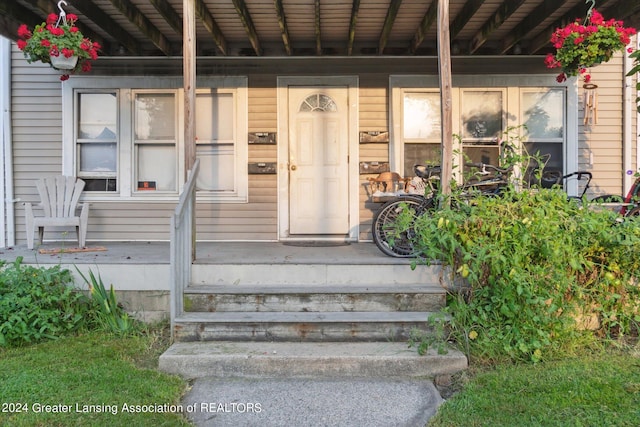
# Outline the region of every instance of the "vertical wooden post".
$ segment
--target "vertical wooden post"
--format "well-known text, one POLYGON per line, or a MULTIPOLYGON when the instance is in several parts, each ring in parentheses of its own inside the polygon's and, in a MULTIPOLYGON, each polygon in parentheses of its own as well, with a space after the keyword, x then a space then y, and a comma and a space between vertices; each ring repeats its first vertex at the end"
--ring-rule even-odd
MULTIPOLYGON (((438 20, 438 35, 437 39, 438 43, 439 81, 441 101, 441 123, 442 145, 441 174, 441 180, 440 182, 442 195, 447 196, 451 195, 451 184, 453 173, 453 124, 452 101, 452 84, 449 23, 449 0, 438 0, 438 8, 437 12, 438 20)), ((444 197, 445 203, 449 203, 449 197, 444 197)))
POLYGON ((196 53, 195 10, 195 0, 183 0, 183 68, 184 90, 184 133, 185 155, 185 180, 195 161, 196 156, 195 143, 195 100, 196 78, 196 66, 195 61, 196 53))
MULTIPOLYGON (((188 175, 188 171, 192 169, 196 159, 195 122, 195 101, 196 79, 196 55, 195 0, 183 0, 183 69, 184 91, 184 125, 185 183, 188 175)), ((191 254, 192 262, 196 257, 196 223, 195 190, 193 196, 195 202, 191 211, 192 219, 191 224, 192 228, 191 239, 191 254)))

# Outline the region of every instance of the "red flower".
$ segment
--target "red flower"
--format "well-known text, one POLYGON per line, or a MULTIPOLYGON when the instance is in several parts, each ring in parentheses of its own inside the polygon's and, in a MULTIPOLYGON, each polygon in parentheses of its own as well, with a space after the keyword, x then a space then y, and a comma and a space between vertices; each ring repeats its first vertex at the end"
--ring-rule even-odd
POLYGON ((556 77, 556 81, 559 83, 561 83, 567 80, 567 78, 565 74, 564 73, 561 73, 556 77))
POLYGON ((51 45, 50 41, 45 39, 41 40, 41 46, 48 47, 52 46, 51 45))
POLYGON ((70 74, 64 74, 60 76, 60 81, 64 81, 68 80, 70 76, 68 75, 70 74))
POLYGON ((17 45, 20 50, 24 50, 27 44, 27 41, 21 39, 17 41, 17 45))
POLYGON ((585 83, 589 83, 591 80, 591 75, 589 74, 585 74, 584 77, 584 81, 585 83))
POLYGON ((58 46, 53 45, 50 50, 49 53, 50 56, 59 56, 60 53, 57 47, 58 46))
POLYGON ((54 13, 52 13, 47 16, 46 23, 52 25, 56 23, 58 19, 58 15, 54 13))
POLYGON ((90 71, 92 67, 90 61, 84 61, 82 64, 82 71, 84 72, 88 72, 90 71))
POLYGON ((73 56, 75 54, 73 50, 68 48, 63 48, 62 50, 62 54, 63 54, 65 58, 69 58, 73 56))
POLYGON ((74 22, 78 20, 78 19, 77 15, 70 13, 66 15, 68 21, 70 21, 74 22))
POLYGON ((70 32, 75 33, 79 31, 79 29, 78 28, 74 26, 75 27, 71 27, 69 30, 70 32))
POLYGON ((31 31, 29 31, 28 26, 27 28, 26 24, 21 24, 23 25, 20 25, 17 32, 19 37, 23 39, 28 40, 32 35, 31 31))

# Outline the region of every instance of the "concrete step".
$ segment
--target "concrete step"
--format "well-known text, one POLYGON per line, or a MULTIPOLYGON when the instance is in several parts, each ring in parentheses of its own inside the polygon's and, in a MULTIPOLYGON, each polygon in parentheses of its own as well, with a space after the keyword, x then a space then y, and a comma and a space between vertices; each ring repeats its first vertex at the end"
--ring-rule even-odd
POLYGON ((275 264, 253 263, 246 263, 193 264, 191 281, 192 285, 268 285, 272 284, 301 286, 334 285, 412 285, 439 286, 448 280, 447 274, 442 275, 443 270, 440 265, 417 265, 415 269, 406 264, 374 264, 370 262, 366 264, 329 264, 320 262, 316 264, 298 264, 283 262, 275 264))
POLYGON ((391 286, 379 285, 342 285, 308 286, 292 285, 278 286, 256 285, 211 285, 189 286, 184 292, 184 309, 188 312, 325 312, 350 311, 362 312, 375 311, 381 312, 404 311, 438 311, 445 306, 445 293, 441 287, 418 285, 397 285, 391 286))
POLYGON ((439 375, 452 374, 467 368, 467 358, 460 352, 450 348, 446 354, 440 354, 434 350, 430 350, 423 356, 418 355, 415 349, 409 349, 406 343, 387 342, 365 343, 289 343, 267 342, 223 342, 212 342, 175 343, 159 358, 159 370, 187 378, 213 377, 218 378, 417 378, 432 378, 439 375))
POLYGON ((396 312, 367 312, 344 311, 340 312, 217 312, 211 313, 187 312, 177 317, 174 322, 174 339, 179 342, 224 340, 233 341, 406 341, 413 329, 429 332, 428 319, 433 313, 408 311, 396 312))

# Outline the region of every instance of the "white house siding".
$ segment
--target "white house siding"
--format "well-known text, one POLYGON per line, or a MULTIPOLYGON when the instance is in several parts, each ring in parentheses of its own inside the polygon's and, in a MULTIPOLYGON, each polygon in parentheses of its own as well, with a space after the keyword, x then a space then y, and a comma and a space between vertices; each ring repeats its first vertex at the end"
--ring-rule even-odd
POLYGON ((590 191, 591 195, 604 194, 622 194, 623 190, 623 94, 624 90, 623 55, 618 53, 612 60, 591 69, 592 78, 591 82, 597 85, 597 124, 584 123, 584 101, 585 91, 580 83, 579 92, 580 105, 579 112, 579 164, 581 170, 591 171, 593 175, 590 191))
POLYGON ((24 243, 26 238, 24 215, 24 202, 38 202, 38 197, 34 182, 38 178, 53 174, 61 174, 62 164, 61 137, 62 131, 61 94, 59 76, 51 72, 50 68, 39 63, 27 64, 22 53, 12 44, 12 74, 11 78, 12 94, 11 102, 14 174, 14 196, 18 201, 15 206, 16 224, 16 243, 24 243))

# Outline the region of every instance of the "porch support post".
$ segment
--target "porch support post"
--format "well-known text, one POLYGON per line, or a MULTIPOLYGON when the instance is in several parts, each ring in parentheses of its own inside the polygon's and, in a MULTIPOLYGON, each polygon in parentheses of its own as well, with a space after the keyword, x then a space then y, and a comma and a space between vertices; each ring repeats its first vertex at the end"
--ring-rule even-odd
MULTIPOLYGON (((453 145, 452 89, 449 18, 449 0, 438 0, 438 8, 437 12, 438 20, 438 35, 437 39, 438 51, 439 73, 439 81, 441 101, 441 124, 442 146, 441 173, 441 178, 440 183, 442 196, 449 196, 451 193, 453 145)), ((444 197, 444 203, 447 204, 451 202, 448 197, 444 197)))
MULTIPOLYGON (((189 172, 193 167, 196 159, 195 122, 196 60, 196 27, 195 0, 183 0, 183 68, 184 90, 184 120, 185 182, 189 172)), ((194 261, 196 257, 196 213, 195 202, 191 213, 192 217, 192 228, 191 257, 194 261)), ((195 199, 195 190, 192 197, 195 199)))

